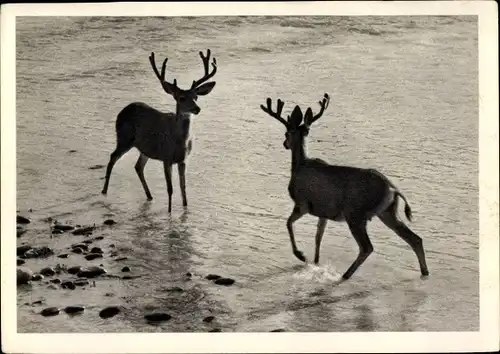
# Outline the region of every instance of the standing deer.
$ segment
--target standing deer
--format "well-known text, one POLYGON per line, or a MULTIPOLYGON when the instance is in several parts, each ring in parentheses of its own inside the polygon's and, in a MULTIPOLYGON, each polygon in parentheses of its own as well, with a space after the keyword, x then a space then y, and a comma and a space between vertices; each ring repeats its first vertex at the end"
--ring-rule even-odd
POLYGON ((205 82, 215 75, 217 68, 215 57, 212 62, 212 71, 209 73, 210 51, 209 48, 205 57, 200 50, 199 54, 203 62, 205 75, 200 79, 193 82, 190 89, 186 90, 178 88, 176 78, 172 83, 165 80, 165 74, 168 57, 163 62, 161 73, 157 69, 153 51, 149 58, 152 68, 166 93, 172 96, 176 102, 176 111, 167 113, 162 112, 141 102, 130 103, 118 114, 116 122, 117 146, 111 154, 106 173, 102 194, 106 195, 113 166, 121 157, 133 147, 137 148, 140 152, 135 168, 144 189, 148 200, 152 200, 152 196, 144 177, 144 168, 149 158, 163 161, 164 171, 166 179, 169 202, 168 212, 171 213, 172 196, 173 192, 172 181, 172 165, 177 163, 183 203, 183 207, 187 207, 186 185, 185 175, 186 169, 186 159, 192 149, 192 141, 189 135, 191 114, 199 115, 200 109, 196 102, 199 96, 210 94, 216 82, 205 82))
POLYGON ((261 104, 262 110, 282 123, 286 128, 284 147, 292 153, 291 176, 288 188, 289 194, 295 205, 287 221, 287 227, 293 252, 298 259, 305 263, 306 259, 296 246, 292 224, 308 213, 319 218, 315 240, 315 264, 319 263, 320 244, 328 221, 346 222, 359 247, 358 256, 341 278, 348 280, 374 250, 366 230, 367 222, 376 216, 388 227, 409 244, 417 256, 422 276, 427 276, 429 272, 426 263, 422 239, 408 228, 397 216, 398 196, 405 202, 405 215, 411 222, 411 209, 404 195, 381 173, 373 169, 366 169, 344 166, 331 165, 321 159, 307 158, 305 139, 309 132, 311 124, 322 116, 329 103, 329 95, 325 94, 323 100, 319 102, 321 109, 315 116, 309 106, 304 116, 298 104, 286 121, 281 115, 285 103, 278 98, 277 111, 273 112, 271 98, 267 98, 267 108, 261 104))

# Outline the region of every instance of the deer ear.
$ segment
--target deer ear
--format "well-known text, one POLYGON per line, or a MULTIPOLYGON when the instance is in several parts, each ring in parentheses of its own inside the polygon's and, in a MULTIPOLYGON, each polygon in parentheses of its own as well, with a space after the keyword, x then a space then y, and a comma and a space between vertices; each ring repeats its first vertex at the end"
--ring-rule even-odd
POLYGON ((312 109, 309 107, 306 111, 304 118, 304 121, 307 126, 310 126, 311 122, 312 124, 313 116, 312 109))
POLYGON ((209 94, 215 86, 216 82, 208 82, 196 88, 195 90, 198 96, 201 96, 209 94))
POLYGON ((303 118, 303 114, 299 106, 297 104, 288 119, 288 121, 291 127, 298 127, 301 123, 303 118))

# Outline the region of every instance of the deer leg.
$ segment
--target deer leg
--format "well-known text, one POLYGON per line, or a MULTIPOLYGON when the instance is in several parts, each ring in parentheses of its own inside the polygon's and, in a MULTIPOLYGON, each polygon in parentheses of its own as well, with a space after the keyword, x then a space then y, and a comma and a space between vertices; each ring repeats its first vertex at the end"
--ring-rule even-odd
POLYGON ((358 256, 342 277, 345 280, 349 279, 355 272, 364 262, 373 251, 373 247, 367 233, 366 228, 367 221, 363 219, 359 218, 349 219, 348 217, 347 222, 350 230, 358 245, 359 249, 358 256))
POLYGON ((168 213, 171 213, 172 196, 173 192, 172 181, 172 165, 167 163, 168 162, 164 162, 164 169, 167 186, 168 196, 169 201, 168 208, 168 213))
POLYGON ((394 202, 382 213, 378 215, 380 220, 388 227, 396 233, 400 237, 409 244, 417 256, 422 276, 428 276, 429 274, 428 268, 426 262, 422 239, 404 224, 397 216, 397 202, 394 202))
POLYGON ((187 207, 186 185, 185 174, 186 169, 186 165, 185 162, 182 162, 178 164, 178 169, 180 185, 183 203, 183 207, 187 207))
POLYGON ((291 244, 294 255, 300 260, 306 263, 306 259, 302 252, 298 250, 295 241, 293 226, 293 223, 299 219, 305 214, 298 205, 296 205, 293 210, 287 221, 287 227, 289 234, 291 244))
POLYGON ((323 235, 326 227, 327 221, 327 219, 323 218, 319 218, 317 226, 317 231, 315 239, 315 254, 314 263, 317 264, 319 263, 320 247, 323 235))
POLYGON ((153 199, 145 179, 144 174, 144 169, 146 164, 149 159, 147 156, 141 153, 134 167, 138 175, 142 185, 144 189, 148 200, 152 200, 153 199))
POLYGON ((119 159, 132 148, 132 145, 130 145, 118 144, 118 145, 115 150, 111 153, 109 162, 108 163, 106 171, 104 187, 101 193, 104 195, 108 194, 107 193, 111 173, 114 166, 119 159))

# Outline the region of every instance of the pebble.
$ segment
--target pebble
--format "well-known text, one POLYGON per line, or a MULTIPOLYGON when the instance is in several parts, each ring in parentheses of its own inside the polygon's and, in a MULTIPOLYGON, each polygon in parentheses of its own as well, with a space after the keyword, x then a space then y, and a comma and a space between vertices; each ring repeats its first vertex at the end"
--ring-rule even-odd
POLYGON ((213 316, 208 316, 204 318, 203 321, 203 322, 210 323, 216 318, 213 316))
POLYGON ((92 253, 85 255, 85 259, 90 261, 98 258, 103 258, 103 255, 99 253, 92 253))
POLYGON ((59 308, 55 307, 50 307, 43 309, 40 313, 41 315, 46 317, 49 316, 54 316, 59 314, 60 310, 59 308))
POLYGON ((28 245, 22 245, 17 247, 16 252, 17 256, 20 256, 25 254, 28 250, 32 249, 32 246, 28 245))
POLYGON ((35 248, 31 249, 25 252, 22 256, 22 258, 44 258, 50 256, 54 254, 53 250, 48 247, 44 246, 45 247, 35 248))
POLYGON ((64 232, 63 230, 55 229, 54 229, 50 232, 53 234, 63 234, 64 232))
POLYGON ((56 230, 67 231, 74 230, 75 228, 74 226, 62 224, 55 224, 53 228, 56 230))
POLYGON ((222 285, 229 286, 235 283, 235 280, 234 280, 230 278, 219 278, 215 280, 214 283, 218 285, 222 285))
POLYGON ((118 257, 120 258, 116 258, 115 261, 121 261, 129 259, 126 257, 118 257))
POLYGON ((88 239, 83 241, 81 241, 83 242, 81 243, 90 244, 94 241, 92 239, 88 239))
POLYGON ((72 281, 66 280, 68 281, 64 281, 61 283, 61 287, 64 289, 68 289, 73 290, 77 287, 75 285, 72 281))
POLYGON ((85 279, 78 279, 73 282, 73 284, 76 286, 82 286, 82 287, 89 284, 89 281, 85 279))
POLYGON ((115 248, 116 247, 115 244, 110 244, 109 247, 111 248, 115 248))
POLYGON ((25 261, 21 259, 17 259, 17 266, 19 266, 25 264, 25 261))
POLYGON ((98 164, 96 165, 91 166, 88 168, 92 170, 96 169, 100 169, 105 167, 107 166, 98 164))
POLYGON ((131 275, 125 275, 121 277, 121 279, 126 280, 128 280, 138 278, 141 276, 137 275, 133 276, 131 275))
POLYGON ((73 247, 72 252, 77 254, 81 254, 85 251, 82 248, 78 247, 75 248, 74 249, 73 247))
POLYGON ((58 288, 56 285, 52 284, 51 284, 46 288, 53 290, 57 290, 58 288))
POLYGON ((26 268, 17 268, 17 283, 18 285, 22 284, 26 284, 31 280, 33 276, 33 272, 30 269, 26 268))
POLYGON ((44 279, 44 276, 40 274, 34 274, 31 279, 33 281, 40 281, 44 279))
POLYGON ((37 300, 33 302, 32 305, 39 305, 43 304, 43 300, 37 300))
POLYGON ((273 330, 269 331, 271 332, 285 332, 285 330, 283 329, 275 329, 273 330))
POLYGON ((99 236, 95 237, 92 239, 98 241, 99 240, 103 240, 104 238, 104 236, 99 236))
POLYGON ((29 224, 30 222, 31 221, 27 218, 23 216, 19 215, 18 214, 16 220, 17 224, 29 224))
POLYGON ((78 278, 79 277, 93 278, 101 275, 107 273, 107 272, 104 268, 96 266, 92 266, 90 267, 81 269, 77 274, 78 278))
POLYGON ((89 226, 87 227, 83 227, 76 229, 71 233, 74 235, 84 235, 91 234, 95 229, 95 227, 93 226, 89 226))
POLYGON ((87 251, 88 249, 88 245, 84 243, 79 243, 71 245, 72 250, 73 249, 77 248, 81 248, 83 250, 87 251))
POLYGON ((221 276, 214 274, 208 274, 205 278, 205 279, 210 280, 216 280, 220 278, 221 278, 221 276))
POLYGON ((56 284, 61 284, 61 280, 56 278, 57 279, 51 279, 50 282, 56 284))
POLYGON ((117 223, 112 219, 108 219, 104 221, 104 224, 107 225, 113 225, 117 223))
POLYGON ((172 316, 166 313, 152 313, 144 316, 147 321, 154 322, 168 321, 169 320, 173 317, 172 316))
POLYGON ((210 332, 222 332, 220 328, 215 328, 210 330, 208 331, 210 332))
POLYGON ((102 249, 99 247, 93 247, 90 251, 90 253, 103 253, 102 249))
POLYGON ((42 268, 39 273, 44 276, 52 276, 56 274, 56 271, 51 267, 44 267, 46 268, 42 268))
POLYGON ((106 308, 100 311, 99 316, 104 319, 110 318, 115 316, 116 315, 120 312, 120 309, 118 307, 114 306, 109 306, 111 307, 106 307, 106 308))
POLYGON ((61 258, 63 259, 68 258, 69 254, 61 254, 56 257, 61 258))
POLYGON ((168 292, 183 292, 184 290, 182 288, 178 287, 172 287, 165 290, 168 292))
POLYGON ((67 272, 70 274, 74 274, 72 275, 79 273, 81 271, 82 267, 80 266, 73 266, 69 268, 68 267, 67 272))
POLYGON ((64 312, 66 312, 68 314, 75 314, 83 312, 85 308, 82 306, 68 306, 64 308, 64 312))
POLYGON ((18 238, 24 234, 26 231, 27 233, 27 230, 23 228, 18 226, 16 230, 16 235, 18 238))
POLYGON ((124 266, 121 270, 123 272, 130 272, 131 270, 128 266, 124 266))

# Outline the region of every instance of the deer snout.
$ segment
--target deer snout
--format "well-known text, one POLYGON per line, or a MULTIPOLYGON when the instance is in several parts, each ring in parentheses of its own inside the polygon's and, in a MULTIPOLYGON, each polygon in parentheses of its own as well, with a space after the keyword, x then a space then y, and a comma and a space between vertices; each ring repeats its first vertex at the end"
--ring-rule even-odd
POLYGON ((192 109, 192 113, 196 115, 200 113, 201 109, 197 106, 196 106, 192 109))

